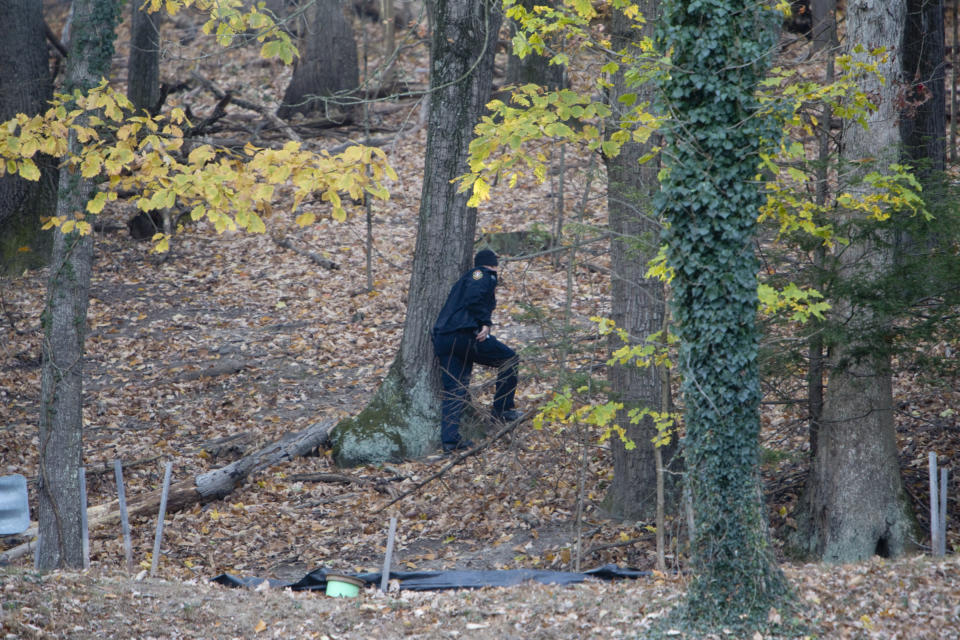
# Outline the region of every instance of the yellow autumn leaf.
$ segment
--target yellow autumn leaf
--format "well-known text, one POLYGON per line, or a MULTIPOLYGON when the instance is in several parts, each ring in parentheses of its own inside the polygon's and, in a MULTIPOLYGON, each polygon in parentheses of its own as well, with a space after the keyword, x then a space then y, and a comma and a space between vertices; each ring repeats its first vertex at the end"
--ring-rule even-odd
POLYGON ((67 234, 73 231, 77 223, 73 220, 67 220, 60 225, 60 229, 62 233, 67 234))
POLYGON ((91 153, 84 158, 81 167, 81 173, 84 178, 92 178, 99 174, 102 161, 101 156, 91 153))
POLYGON ((107 201, 107 192, 99 192, 86 204, 86 210, 91 213, 97 214, 102 211, 107 201))
POLYGON ((188 162, 191 164, 202 164, 213 158, 215 155, 212 149, 209 145, 203 145, 196 148, 188 155, 188 162))
POLYGON ((155 253, 166 253, 169 249, 169 238, 166 234, 158 233, 153 236, 152 241, 155 243, 151 251, 155 253))
POLYGON ((33 181, 39 180, 40 176, 40 172, 35 163, 29 158, 24 158, 19 167, 19 174, 25 179, 33 181))
POLYGON ((473 194, 466 206, 474 207, 479 206, 480 202, 489 199, 490 185, 482 178, 477 178, 473 185, 473 194))

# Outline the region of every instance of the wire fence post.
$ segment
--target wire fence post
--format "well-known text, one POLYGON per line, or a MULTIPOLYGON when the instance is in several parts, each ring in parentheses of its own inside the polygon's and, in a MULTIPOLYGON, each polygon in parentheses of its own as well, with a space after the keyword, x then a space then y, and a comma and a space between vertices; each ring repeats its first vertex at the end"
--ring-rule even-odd
POLYGON ((125 496, 125 491, 121 460, 115 459, 114 464, 114 468, 118 497, 118 507, 120 512, 124 551, 126 564, 128 573, 132 572, 133 566, 131 536, 126 503, 125 496))
POLYGON ((85 472, 85 466, 80 466, 79 471, 80 499, 81 530, 82 540, 83 568, 89 570, 90 562, 89 558, 90 554, 89 535, 87 512, 87 494, 85 472))
POLYGON ((930 511, 931 554, 935 556, 944 556, 946 552, 946 530, 947 508, 948 474, 948 468, 941 468, 938 475, 937 460, 936 452, 929 452, 930 511))
POLYGON ((388 591, 390 571, 391 571, 393 547, 397 523, 397 517, 392 515, 389 526, 388 539, 383 567, 381 575, 381 590, 384 594, 388 591))
POLYGON ((947 491, 948 487, 948 469, 944 467, 940 469, 940 480, 939 515, 938 522, 940 527, 938 556, 945 556, 946 552, 947 491))
POLYGON ((163 483, 157 524, 154 544, 150 572, 152 578, 155 574, 158 566, 159 558, 161 551, 161 543, 163 526, 171 476, 173 462, 167 462, 166 465, 163 483))

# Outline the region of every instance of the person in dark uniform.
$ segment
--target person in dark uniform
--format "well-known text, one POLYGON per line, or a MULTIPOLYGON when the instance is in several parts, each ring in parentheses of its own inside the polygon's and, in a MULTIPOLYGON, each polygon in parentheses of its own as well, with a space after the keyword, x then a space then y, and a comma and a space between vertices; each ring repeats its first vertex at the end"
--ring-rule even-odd
POLYGON ((432 334, 434 350, 440 364, 443 390, 441 432, 442 447, 447 452, 471 447, 473 443, 460 437, 459 427, 474 363, 498 368, 492 413, 495 420, 506 422, 516 420, 520 414, 515 410, 514 399, 517 382, 518 359, 514 350, 497 340, 491 333, 491 315, 496 305, 495 290, 497 283, 498 258, 491 249, 483 249, 476 254, 473 268, 462 275, 452 288, 433 328, 432 334))

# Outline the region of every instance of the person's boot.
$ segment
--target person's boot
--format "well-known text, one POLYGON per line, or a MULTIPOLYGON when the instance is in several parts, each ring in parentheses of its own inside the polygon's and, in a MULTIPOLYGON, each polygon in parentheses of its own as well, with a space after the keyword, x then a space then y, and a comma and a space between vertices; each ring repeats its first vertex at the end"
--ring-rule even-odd
POLYGON ((515 409, 510 409, 498 414, 493 415, 494 420, 505 423, 513 422, 521 418, 523 414, 515 409))
POLYGON ((474 445, 473 441, 461 439, 454 443, 443 443, 442 447, 445 454, 457 451, 466 450, 472 448, 474 445))

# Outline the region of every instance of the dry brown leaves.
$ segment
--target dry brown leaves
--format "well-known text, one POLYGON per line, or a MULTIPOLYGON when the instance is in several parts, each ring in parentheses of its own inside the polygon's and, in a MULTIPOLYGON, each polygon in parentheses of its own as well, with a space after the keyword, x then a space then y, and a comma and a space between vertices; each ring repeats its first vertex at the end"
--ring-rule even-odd
MULTIPOLYGON (((682 598, 684 581, 666 576, 615 582, 592 581, 567 587, 528 584, 519 587, 437 592, 389 592, 366 588, 357 599, 332 599, 318 593, 263 589, 258 591, 229 589, 203 581, 136 580, 110 573, 57 573, 41 576, 25 571, 0 571, 4 586, 0 594, 5 606, 2 627, 8 638, 240 638, 458 638, 637 638, 656 626, 682 598)), ((954 557, 940 561, 918 558, 889 562, 878 560, 852 566, 785 566, 800 604, 796 611, 771 611, 770 615, 803 629, 788 637, 844 639, 960 639, 960 560, 954 557)), ((686 634, 668 631, 667 637, 688 638, 686 634)), ((735 637, 718 632, 713 638, 735 637)), ((752 639, 772 638, 758 633, 752 639)))
MULTIPOLYGON (((132 581, 122 576, 123 556, 120 532, 109 526, 91 531, 91 573, 35 576, 27 559, 3 575, 4 631, 17 637, 448 637, 634 637, 675 603, 684 585, 673 579, 555 588, 539 586, 451 593, 374 595, 344 604, 311 594, 237 592, 209 585, 207 580, 223 572, 294 580, 316 566, 345 571, 380 570, 390 514, 399 516, 394 568, 574 568, 578 531, 574 521, 581 450, 575 433, 535 432, 526 427, 377 516, 374 511, 437 469, 441 461, 413 461, 360 469, 336 470, 326 453, 265 470, 227 498, 167 516, 158 580, 132 581), (344 481, 308 482, 297 475, 338 473, 344 481)), ((248 452, 324 418, 347 416, 362 408, 391 363, 403 321, 414 240, 425 134, 422 130, 399 137, 387 150, 399 176, 389 203, 374 203, 373 291, 366 292, 364 210, 342 224, 327 221, 299 230, 279 200, 268 231, 341 266, 330 271, 262 236, 215 234, 200 227, 175 237, 169 256, 159 262, 123 232, 98 235, 85 370, 85 453, 91 506, 115 498, 111 461, 125 461, 128 500, 160 486, 164 461, 174 461, 174 482, 226 464, 239 453, 209 454, 209 442, 245 434, 248 452), (203 375, 208 367, 221 367, 223 375, 203 375)), ((958 564, 951 561, 874 562, 852 567, 787 566, 807 619, 818 618, 824 637, 924 638, 957 636, 958 564)), ((2 281, 4 341, 0 369, 0 472, 35 476, 39 372, 39 314, 44 300, 44 272, 2 281)), ((606 449, 590 447, 581 567, 613 562, 645 569, 653 565, 653 543, 645 522, 617 523, 601 518, 597 507, 612 474, 606 449)), ((900 415, 905 471, 923 521, 925 453, 932 447, 954 460, 960 436, 955 419, 933 418, 957 402, 956 389, 935 391, 900 377, 897 397, 919 413, 900 415)), ((521 316, 524 304, 537 304, 559 318, 565 301, 566 266, 547 257, 503 265, 497 319, 506 333, 537 335, 521 316)), ((254 100, 282 95, 286 72, 270 63, 180 52, 169 65, 173 75, 196 63, 202 72, 254 100)), ((535 219, 549 225, 556 206, 556 183, 498 190, 478 215, 482 231, 527 229, 535 219)), ((575 272, 571 311, 576 322, 608 313, 609 280, 600 270, 579 267, 575 272)), ((788 459, 766 468, 774 527, 786 526, 799 486, 799 464, 788 459)), ((775 408, 764 412, 766 444, 782 451, 801 446, 804 436, 795 416, 775 408)), ((549 356, 529 356, 519 402, 529 407, 550 392, 552 380, 538 376, 549 356)), ((133 520, 134 554, 139 569, 149 567, 156 517, 133 520)), ((566 172, 564 219, 575 220, 586 179, 581 170, 566 172)), ((413 101, 409 111, 381 116, 377 126, 395 131, 417 120, 413 101)), ((584 222, 603 225, 605 208, 595 180, 584 222)), ((209 97, 196 90, 181 98, 199 114, 212 107, 209 97)), ((421 48, 402 62, 411 75, 422 78, 425 62, 421 48)), ((122 225, 133 212, 120 204, 105 217, 122 225)), ((574 366, 603 363, 605 353, 587 351, 574 366)), ((339 138, 318 136, 305 143, 319 149, 339 144, 339 138)), ((601 242, 584 259, 608 267, 601 242)), ((567 163, 588 164, 568 149, 567 163)), ((306 203, 324 218, 323 202, 306 203)), ((948 548, 960 543, 951 531, 948 548)), ((165 28, 184 29, 180 19, 165 28)), ((949 508, 956 523, 955 497, 949 508)))

